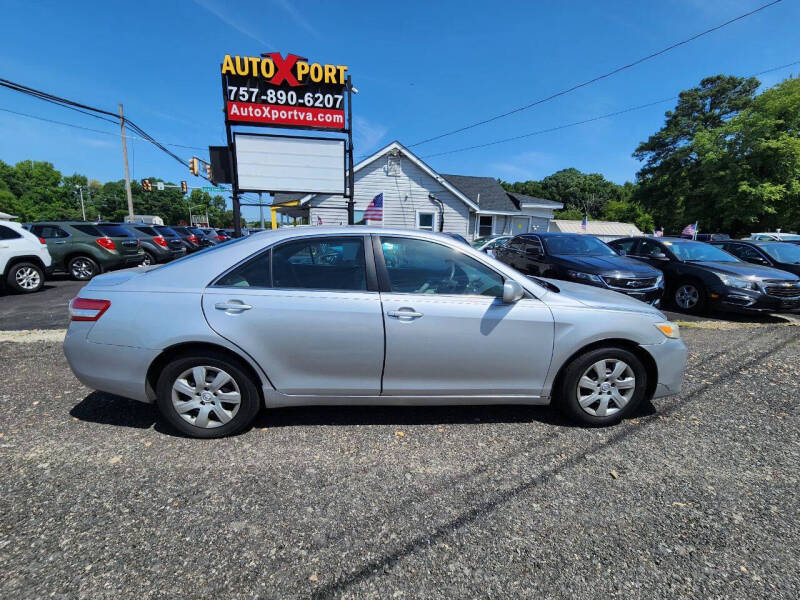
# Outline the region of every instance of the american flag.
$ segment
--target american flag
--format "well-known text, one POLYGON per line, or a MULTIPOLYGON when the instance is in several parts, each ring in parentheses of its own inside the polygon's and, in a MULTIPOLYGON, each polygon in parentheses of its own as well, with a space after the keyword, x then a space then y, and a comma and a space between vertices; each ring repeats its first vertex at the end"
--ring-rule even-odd
POLYGON ((693 236, 696 234, 697 230, 697 222, 693 223, 695 224, 688 224, 682 231, 682 235, 686 235, 693 236))
POLYGON ((583 232, 586 232, 588 227, 588 216, 584 216, 583 220, 581 222, 581 228, 583 232))
POLYGON ((323 220, 322 222, 321 216, 318 215, 317 220, 317 224, 318 226, 322 226, 323 224, 323 220))
POLYGON ((654 231, 654 236, 657 237, 663 237, 664 233, 664 230, 662 226, 660 229, 654 231))
POLYGON ((383 194, 381 193, 373 198, 366 210, 363 217, 365 220, 382 221, 383 205, 383 194))

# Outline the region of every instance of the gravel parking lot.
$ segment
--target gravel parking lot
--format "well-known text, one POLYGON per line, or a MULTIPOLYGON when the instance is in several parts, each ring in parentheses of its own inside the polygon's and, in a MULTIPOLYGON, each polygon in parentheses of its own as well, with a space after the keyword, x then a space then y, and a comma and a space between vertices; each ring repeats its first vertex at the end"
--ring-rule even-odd
POLYGON ((4 384, 0 392, 0 596, 7 598, 401 598, 680 597, 797 598, 800 594, 800 489, 798 485, 800 372, 798 328, 795 324, 729 323, 721 330, 713 325, 683 330, 691 355, 683 394, 646 405, 636 417, 608 430, 570 427, 552 410, 532 407, 279 409, 262 415, 254 429, 235 438, 205 441, 181 438, 158 421, 154 407, 87 390, 72 377, 57 342, 0 342, 4 384))

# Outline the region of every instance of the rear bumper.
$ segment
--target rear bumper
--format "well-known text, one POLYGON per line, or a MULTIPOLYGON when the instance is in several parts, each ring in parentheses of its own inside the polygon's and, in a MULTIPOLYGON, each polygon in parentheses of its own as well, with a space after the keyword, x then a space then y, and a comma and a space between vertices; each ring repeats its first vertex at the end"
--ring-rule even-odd
POLYGON ((660 344, 642 346, 653 358, 656 364, 658 373, 658 379, 653 398, 656 398, 678 394, 681 390, 687 357, 687 348, 681 339, 668 339, 660 344))
POLYGON ((93 389, 148 403, 153 403, 146 390, 147 370, 159 353, 157 350, 88 342, 87 335, 93 323, 87 322, 72 322, 68 330, 63 345, 64 354, 72 371, 81 383, 93 389))

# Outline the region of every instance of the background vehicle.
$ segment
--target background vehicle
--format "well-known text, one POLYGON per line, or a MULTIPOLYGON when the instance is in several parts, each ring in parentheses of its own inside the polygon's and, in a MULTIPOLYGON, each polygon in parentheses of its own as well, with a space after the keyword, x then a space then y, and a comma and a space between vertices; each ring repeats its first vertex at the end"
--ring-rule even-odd
POLYGON ((226 235, 220 234, 216 229, 210 228, 198 228, 198 230, 209 245, 216 245, 223 242, 228 241, 229 237, 226 235))
POLYGON ((509 235, 496 235, 475 239, 471 244, 472 247, 491 256, 494 256, 494 247, 504 244, 513 237, 509 235))
POLYGON ((87 280, 104 271, 134 266, 140 264, 143 256, 138 241, 125 236, 111 236, 103 232, 94 224, 81 221, 42 221, 31 224, 30 232, 45 240, 52 259, 54 270, 66 271, 75 280, 87 280))
POLYGON ((45 241, 26 230, 18 222, 0 221, 0 275, 8 288, 19 293, 31 293, 40 290, 45 280, 45 273, 51 271, 52 260, 45 241))
POLYGON ((185 255, 186 249, 178 236, 174 236, 168 240, 155 229, 155 226, 142 223, 123 223, 119 224, 126 229, 138 239, 141 245, 144 255, 142 261, 142 265, 148 265, 167 262, 185 255))
POLYGON ((693 239, 696 241, 706 242, 717 241, 721 241, 730 239, 730 236, 728 234, 720 233, 699 233, 694 236, 686 234, 683 234, 679 237, 682 239, 693 239))
POLYGON ((222 241, 226 241, 231 240, 233 236, 232 233, 225 229, 216 229, 217 235, 222 237, 225 239, 223 240, 219 240, 222 241))
POLYGON ((184 246, 189 254, 202 248, 198 236, 191 228, 184 226, 173 226, 171 230, 175 231, 182 241, 184 246))
POLYGON ((800 279, 795 275, 768 267, 747 263, 711 244, 677 238, 650 238, 639 237, 621 239, 610 242, 611 247, 625 251, 630 256, 659 267, 665 273, 667 294, 679 309, 700 314, 709 306, 722 310, 740 312, 770 312, 800 309, 800 279))
POLYGON ((714 245, 746 262, 772 267, 795 274, 800 276, 800 246, 790 243, 771 241, 746 241, 732 240, 727 242, 713 242, 714 245))
POLYGON ((464 244, 469 245, 469 242, 461 235, 457 233, 449 232, 440 232, 440 234, 446 236, 450 238, 458 241, 464 244))
POLYGON ((664 290, 663 276, 659 270, 643 264, 639 261, 619 255, 616 251, 590 234, 554 233, 524 234, 518 235, 505 244, 495 248, 495 258, 526 274, 565 280, 610 289, 656 306, 660 303, 664 290))
POLYGON ((196 437, 220 437, 248 427, 263 401, 267 407, 318 404, 549 404, 552 396, 575 421, 591 425, 613 424, 636 409, 642 399, 678 393, 687 353, 674 324, 667 323, 660 311, 618 293, 565 282, 558 288, 547 282, 537 282, 463 244, 434 233, 366 227, 288 228, 236 240, 155 269, 129 271, 97 278, 73 300, 64 350, 72 370, 86 386, 157 404, 164 417, 177 429, 196 437), (298 323, 315 334, 298 336, 298 323), (144 303, 159 310, 140 310, 144 303))
POLYGON ((183 248, 186 251, 182 254, 188 253, 188 249, 184 243, 182 238, 172 227, 164 225, 154 225, 152 228, 166 240, 170 249, 175 250, 183 248))
POLYGON ((787 241, 800 242, 800 234, 783 233, 776 232, 774 233, 754 233, 750 235, 749 240, 762 241, 787 241))

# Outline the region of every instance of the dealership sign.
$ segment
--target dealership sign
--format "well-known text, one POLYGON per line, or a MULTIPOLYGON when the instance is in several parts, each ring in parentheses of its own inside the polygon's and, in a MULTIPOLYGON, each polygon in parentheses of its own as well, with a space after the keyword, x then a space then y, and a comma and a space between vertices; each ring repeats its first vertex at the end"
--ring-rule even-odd
POLYGON ((297 55, 289 54, 284 58, 277 52, 263 54, 259 57, 226 55, 221 66, 223 90, 226 101, 226 120, 232 124, 241 124, 333 130, 345 131, 347 127, 345 118, 346 66, 340 65, 313 63, 297 55))

